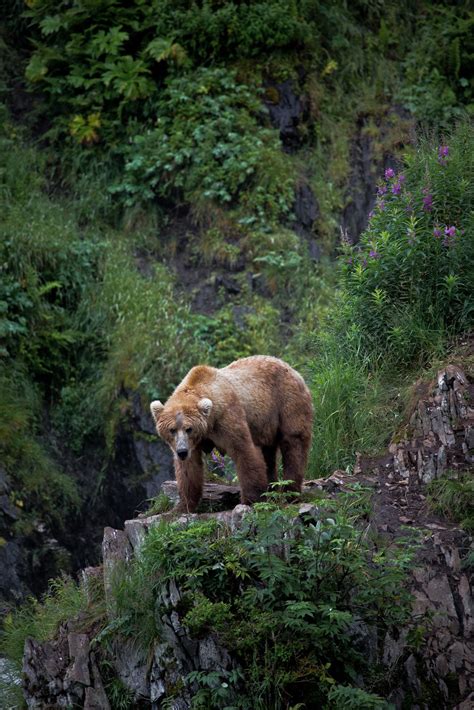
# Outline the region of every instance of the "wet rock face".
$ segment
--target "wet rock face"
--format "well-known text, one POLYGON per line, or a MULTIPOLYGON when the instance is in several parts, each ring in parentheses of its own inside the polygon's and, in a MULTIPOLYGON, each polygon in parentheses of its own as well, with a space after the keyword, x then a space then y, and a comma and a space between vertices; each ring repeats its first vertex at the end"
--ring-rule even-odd
POLYGON ((284 149, 288 152, 294 152, 301 144, 302 140, 299 128, 303 122, 307 118, 308 108, 308 103, 305 97, 299 95, 295 89, 294 82, 290 79, 280 83, 270 81, 267 85, 265 92, 264 101, 267 108, 272 125, 279 130, 280 136, 284 149))
POLYGON ((377 119, 377 133, 375 137, 371 131, 368 117, 362 115, 358 120, 350 151, 350 163, 351 169, 346 194, 346 206, 342 214, 341 225, 342 230, 352 242, 357 242, 361 234, 367 226, 370 211, 374 208, 375 203, 377 182, 383 175, 385 169, 389 167, 398 168, 397 161, 393 154, 394 147, 399 149, 406 143, 414 142, 414 129, 412 120, 408 112, 400 107, 394 106, 385 115, 377 119), (383 145, 392 129, 394 123, 400 124, 397 139, 388 140, 386 149, 383 145))

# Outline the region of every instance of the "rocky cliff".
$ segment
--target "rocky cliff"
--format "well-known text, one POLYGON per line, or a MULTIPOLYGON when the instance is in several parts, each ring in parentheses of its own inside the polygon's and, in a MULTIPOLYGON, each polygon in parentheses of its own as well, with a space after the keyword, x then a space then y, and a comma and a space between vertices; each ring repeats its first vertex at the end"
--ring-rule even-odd
MULTIPOLYGON (((420 386, 405 428, 391 444, 387 454, 376 459, 359 458, 353 475, 337 471, 328 478, 306 482, 305 497, 320 490, 334 497, 358 482, 371 489, 370 526, 373 532, 393 544, 413 529, 418 530, 419 546, 407 585, 412 594, 412 619, 406 628, 391 628, 381 640, 367 623, 348 629, 348 639, 386 674, 387 700, 397 708, 452 708, 470 710, 474 705, 474 653, 473 538, 455 524, 432 513, 427 503, 426 485, 449 470, 454 477, 461 471, 472 471, 474 459, 474 385, 458 365, 450 365, 442 369, 431 384, 420 386)), ((142 657, 133 640, 117 637, 107 651, 115 673, 130 694, 132 707, 171 708, 182 710, 190 708, 196 687, 190 678, 195 671, 218 671, 230 673, 239 665, 214 632, 195 638, 183 623, 180 607, 181 590, 175 583, 164 584, 159 607, 166 610, 160 621, 165 631, 154 647, 152 657, 142 657)), ((56 639, 41 644, 30 638, 26 643, 24 657, 24 693, 29 708, 57 707, 110 708, 115 706, 106 693, 97 660, 102 652, 96 641, 97 625, 86 628, 73 619, 60 628, 56 639)), ((108 620, 113 624, 115 609, 110 587, 113 575, 137 555, 149 531, 163 519, 158 515, 126 521, 125 530, 104 529, 102 567, 85 569, 82 580, 87 590, 98 580, 104 585, 108 620)), ((239 529, 249 509, 239 504, 234 509, 203 514, 231 532, 239 529)), ((230 486, 206 485, 205 500, 213 506, 234 504, 239 492, 230 486)), ((314 524, 322 513, 316 503, 301 503, 295 518, 295 525, 314 524)), ((179 524, 185 527, 200 516, 190 515, 180 517, 179 524)), ((164 484, 168 495, 176 495, 174 482, 164 484)), ((304 707, 313 707, 309 699, 304 707)))

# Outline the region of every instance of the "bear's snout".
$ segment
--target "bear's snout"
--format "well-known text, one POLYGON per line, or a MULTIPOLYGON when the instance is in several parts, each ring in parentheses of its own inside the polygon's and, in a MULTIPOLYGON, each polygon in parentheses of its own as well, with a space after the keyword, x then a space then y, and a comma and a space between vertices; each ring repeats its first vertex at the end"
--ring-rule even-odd
POLYGON ((178 457, 182 460, 184 460, 186 459, 188 454, 188 450, 184 448, 180 449, 179 448, 176 452, 178 457))

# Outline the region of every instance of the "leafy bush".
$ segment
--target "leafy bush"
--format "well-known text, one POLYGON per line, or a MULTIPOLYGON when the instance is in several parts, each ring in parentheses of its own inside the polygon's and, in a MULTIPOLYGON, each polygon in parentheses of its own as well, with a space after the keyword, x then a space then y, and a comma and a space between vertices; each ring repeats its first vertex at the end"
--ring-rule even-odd
POLYGON ((349 338, 361 343, 363 351, 374 360, 379 359, 406 366, 425 359, 447 337, 469 330, 474 323, 474 300, 472 294, 474 279, 474 216, 472 210, 474 191, 471 177, 474 166, 474 127, 470 122, 459 125, 443 144, 436 147, 424 141, 412 157, 407 158, 405 169, 397 175, 394 170, 387 168, 385 181, 379 186, 377 206, 358 248, 345 245, 342 263, 342 327, 349 338))
POLYGON ((212 316, 196 315, 196 321, 197 327, 195 333, 208 346, 209 362, 212 366, 223 367, 236 359, 249 356, 256 353, 276 355, 278 350, 278 329, 279 311, 261 297, 254 297, 250 305, 234 306, 228 305, 223 307, 212 316))
POLYGON ((197 210, 205 202, 232 205, 241 200, 247 211, 255 214, 254 219, 273 221, 288 214, 293 201, 293 188, 286 162, 282 156, 277 132, 260 126, 258 119, 262 109, 258 96, 245 85, 237 83, 235 73, 224 68, 202 68, 194 73, 172 79, 162 93, 156 111, 158 117, 154 128, 136 136, 125 154, 125 181, 115 189, 125 191, 128 204, 154 199, 156 195, 166 198, 184 199, 196 205, 197 210))
POLYGON ((403 64, 405 75, 405 82, 400 94, 405 104, 420 120, 448 125, 452 119, 460 116, 464 106, 472 114, 474 110, 474 15, 468 2, 452 7, 444 7, 440 4, 423 8, 417 39, 412 45, 403 64))
MULTIPOLYGON (((280 508, 272 502, 256 505, 241 529, 231 534, 212 519, 185 526, 165 524, 150 530, 135 566, 128 570, 128 600, 121 585, 120 610, 115 624, 122 633, 151 642, 149 610, 154 609, 155 637, 160 635, 160 619, 167 609, 160 593, 171 580, 177 584, 182 596, 177 611, 182 621, 198 637, 213 630, 238 661, 237 673, 230 677, 198 671, 190 680, 199 684, 196 707, 219 708, 224 703, 240 708, 283 708, 289 698, 294 702, 310 697, 323 703, 335 682, 351 685, 354 674, 367 672, 364 658, 348 641, 352 623, 366 624, 381 633, 391 624, 405 621, 409 612, 408 596, 402 582, 412 553, 407 549, 373 550, 363 531, 353 524, 366 509, 366 492, 360 491, 340 498, 337 502, 319 501, 322 511, 318 519, 295 524, 295 508, 280 508)), ((375 707, 384 707, 376 697, 366 694, 375 707)), ((364 693, 353 690, 352 697, 361 703, 364 693)))

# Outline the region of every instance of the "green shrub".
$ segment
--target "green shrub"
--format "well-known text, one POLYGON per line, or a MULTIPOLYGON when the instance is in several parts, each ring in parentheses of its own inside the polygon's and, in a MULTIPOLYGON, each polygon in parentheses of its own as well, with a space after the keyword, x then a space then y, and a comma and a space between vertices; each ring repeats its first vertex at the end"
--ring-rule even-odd
POLYGON ((421 120, 435 124, 449 125, 451 121, 461 115, 464 107, 472 114, 474 110, 474 14, 468 1, 453 7, 444 7, 440 4, 423 8, 423 15, 420 19, 417 40, 413 43, 403 63, 405 81, 400 93, 401 98, 407 107, 421 120))
POLYGON ((369 693, 361 689, 348 686, 338 685, 334 685, 328 693, 328 701, 327 710, 389 710, 392 706, 380 697, 369 693))
MULTIPOLYGON (((224 703, 244 709, 284 708, 289 698, 295 701, 307 698, 324 703, 335 681, 351 685, 354 674, 368 672, 364 660, 348 640, 347 632, 353 622, 366 623, 382 634, 389 624, 405 622, 409 614, 409 598, 402 583, 412 554, 407 548, 375 551, 355 522, 366 510, 366 496, 356 492, 335 501, 318 501, 322 512, 317 520, 295 527, 295 507, 280 509, 273 501, 256 505, 241 529, 231 534, 214 520, 201 521, 187 526, 163 524, 151 530, 147 536, 139 559, 131 569, 127 595, 120 597, 120 610, 115 625, 122 633, 151 642, 149 610, 154 608, 155 638, 160 636, 160 618, 168 611, 159 593, 173 580, 182 594, 177 610, 183 622, 199 637, 213 630, 238 661, 235 675, 198 672, 187 680, 199 684, 196 707, 219 708, 224 703)), ((354 690, 351 697, 360 702, 363 694, 354 690)), ((377 697, 366 694, 376 708, 377 697)))
POLYGON ((235 73, 224 68, 201 68, 196 72, 175 78, 167 84, 158 104, 156 125, 143 134, 138 134, 125 154, 125 174, 123 183, 114 189, 125 192, 128 204, 152 200, 157 195, 163 198, 183 199, 194 204, 199 211, 206 202, 233 206, 240 200, 248 212, 264 223, 288 215, 293 201, 293 187, 281 150, 277 132, 259 126, 261 105, 257 94, 245 85, 237 83, 235 73))
POLYGON ((236 359, 256 354, 277 354, 279 342, 278 324, 279 318, 279 311, 261 297, 254 297, 249 305, 236 306, 226 305, 211 316, 196 315, 196 336, 204 342, 208 348, 208 356, 209 364, 216 367, 223 367, 236 359))
POLYGON ((474 166, 474 127, 470 122, 458 126, 444 143, 436 148, 425 140, 412 157, 407 158, 405 169, 398 176, 390 169, 384 182, 379 186, 377 206, 358 248, 346 245, 342 262, 342 327, 361 343, 363 352, 375 360, 405 366, 424 361, 446 338, 469 330, 474 322, 474 301, 472 290, 474 279, 474 218, 472 210, 474 191, 471 177, 474 166))

